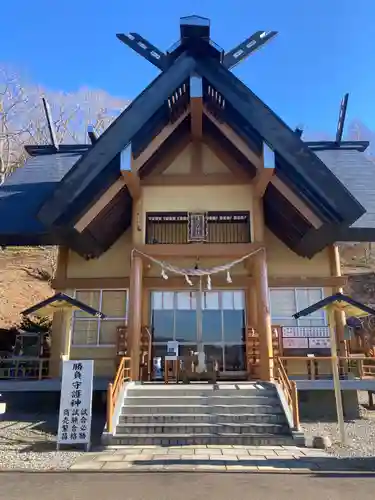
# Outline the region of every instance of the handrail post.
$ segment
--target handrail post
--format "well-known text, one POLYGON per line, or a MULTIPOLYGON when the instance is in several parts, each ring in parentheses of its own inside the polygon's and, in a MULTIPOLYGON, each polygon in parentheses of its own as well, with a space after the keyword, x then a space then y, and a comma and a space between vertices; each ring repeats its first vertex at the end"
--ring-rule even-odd
POLYGON ((299 410, 298 403, 298 395, 296 383, 295 381, 290 381, 291 385, 292 406, 293 414, 293 421, 294 429, 297 430, 300 428, 299 410))
POLYGON ((360 379, 363 379, 364 375, 364 361, 365 360, 361 359, 359 361, 359 375, 360 379))
POLYGON ((113 432, 112 431, 112 423, 113 403, 113 384, 109 382, 107 392, 107 428, 109 433, 113 432))

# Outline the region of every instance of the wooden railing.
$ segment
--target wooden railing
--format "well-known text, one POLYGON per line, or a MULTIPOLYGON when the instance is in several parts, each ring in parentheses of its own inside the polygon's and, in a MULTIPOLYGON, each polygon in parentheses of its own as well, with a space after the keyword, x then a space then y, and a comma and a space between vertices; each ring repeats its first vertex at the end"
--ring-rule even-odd
POLYGON ((298 404, 298 396, 297 392, 296 383, 289 379, 282 362, 278 356, 274 360, 274 377, 280 385, 283 391, 288 405, 290 409, 292 414, 293 424, 294 429, 296 430, 300 429, 299 409, 298 404))
MULTIPOLYGON (((294 379, 311 380, 322 380, 332 378, 332 357, 328 356, 316 356, 312 357, 302 356, 281 356, 279 359, 283 366, 286 374, 288 378, 293 377, 294 379)), ((375 359, 363 356, 357 356, 353 357, 337 357, 340 378, 344 380, 347 379, 356 379, 375 378, 375 359)))
POLYGON ((131 380, 131 357, 122 357, 118 367, 116 375, 113 383, 109 383, 107 391, 107 426, 108 432, 112 432, 113 428, 113 416, 115 408, 118 398, 120 392, 125 382, 131 380))
POLYGON ((11 380, 41 380, 49 376, 49 358, 30 357, 20 356, 21 357, 1 358, 0 361, 0 379, 11 380))

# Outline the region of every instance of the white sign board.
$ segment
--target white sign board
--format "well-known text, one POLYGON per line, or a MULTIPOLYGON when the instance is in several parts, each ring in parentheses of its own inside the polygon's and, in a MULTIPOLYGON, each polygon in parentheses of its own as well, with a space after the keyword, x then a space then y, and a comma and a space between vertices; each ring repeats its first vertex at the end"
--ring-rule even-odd
POLYGON ((179 342, 175 341, 171 341, 167 342, 167 352, 166 359, 169 360, 174 360, 178 359, 179 351, 179 342))
POLYGON ((319 338, 317 337, 325 338, 329 338, 329 327, 282 327, 282 336, 285 338, 293 338, 310 337, 319 338))
POLYGON ((310 349, 329 349, 330 347, 330 339, 328 338, 309 338, 309 345, 310 349))
POLYGON ((92 411, 93 377, 94 360, 69 360, 63 362, 61 393, 57 445, 58 449, 61 444, 71 445, 78 444, 84 444, 88 450, 90 446, 92 411))
POLYGON ((308 347, 308 339, 306 338, 302 338, 296 337, 298 338, 286 337, 288 338, 283 338, 282 342, 284 350, 285 349, 307 349, 308 347))

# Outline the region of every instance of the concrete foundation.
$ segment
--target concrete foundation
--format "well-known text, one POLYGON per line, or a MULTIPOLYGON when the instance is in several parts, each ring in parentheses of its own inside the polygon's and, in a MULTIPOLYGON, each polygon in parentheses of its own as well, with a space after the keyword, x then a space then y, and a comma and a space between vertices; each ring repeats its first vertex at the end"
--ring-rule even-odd
MULTIPOLYGON (((321 421, 335 421, 337 418, 335 398, 334 390, 305 390, 298 392, 300 417, 302 421, 320 420, 321 421)), ((343 402, 344 416, 346 420, 358 419, 360 417, 359 410, 358 395, 357 391, 351 390, 353 391, 341 391, 342 398, 343 402)))

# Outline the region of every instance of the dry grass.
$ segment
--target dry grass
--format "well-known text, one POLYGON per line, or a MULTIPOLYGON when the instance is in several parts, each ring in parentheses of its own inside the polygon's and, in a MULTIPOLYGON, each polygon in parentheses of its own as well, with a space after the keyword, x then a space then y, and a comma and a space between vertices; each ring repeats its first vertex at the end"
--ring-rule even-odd
POLYGON ((50 296, 53 292, 48 281, 37 276, 40 272, 44 277, 51 276, 55 250, 54 249, 32 248, 8 248, 0 252, 0 328, 8 328, 18 324, 20 320, 20 313, 28 307, 50 296))

